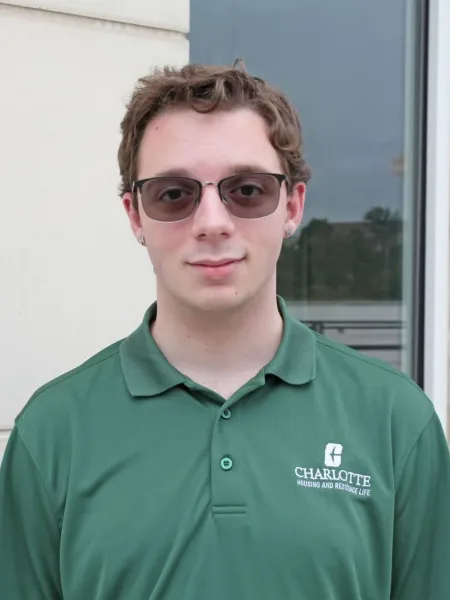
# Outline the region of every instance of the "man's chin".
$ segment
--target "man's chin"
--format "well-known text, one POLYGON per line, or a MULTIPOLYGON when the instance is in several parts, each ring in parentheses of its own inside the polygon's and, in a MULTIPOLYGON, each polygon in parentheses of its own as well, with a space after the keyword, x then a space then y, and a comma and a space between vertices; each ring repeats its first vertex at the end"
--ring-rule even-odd
POLYGON ((209 289, 200 291, 196 294, 189 295, 186 299, 191 306, 193 308, 207 312, 226 312, 238 308, 245 300, 244 294, 235 288, 222 289, 220 288, 211 288, 209 289))

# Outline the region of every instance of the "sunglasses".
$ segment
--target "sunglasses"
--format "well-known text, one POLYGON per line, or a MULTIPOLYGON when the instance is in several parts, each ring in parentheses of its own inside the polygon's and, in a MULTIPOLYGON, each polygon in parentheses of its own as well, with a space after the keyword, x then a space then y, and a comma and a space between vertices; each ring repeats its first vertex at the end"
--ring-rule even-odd
POLYGON ((203 183, 192 178, 180 176, 168 176, 148 178, 134 181, 132 187, 133 194, 139 191, 144 212, 152 220, 163 222, 173 222, 185 220, 193 213, 200 202, 203 188, 207 186, 213 186, 217 187, 220 198, 229 213, 236 217, 244 219, 256 219, 266 217, 275 211, 279 202, 282 182, 288 182, 288 178, 285 174, 262 173, 245 173, 229 176, 216 183, 212 182, 203 183))

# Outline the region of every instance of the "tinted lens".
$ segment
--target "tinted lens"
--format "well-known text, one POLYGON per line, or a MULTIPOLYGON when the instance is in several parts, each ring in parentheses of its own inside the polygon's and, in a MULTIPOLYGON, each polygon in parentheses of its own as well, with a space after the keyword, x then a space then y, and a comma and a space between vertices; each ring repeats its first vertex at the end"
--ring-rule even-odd
POLYGON ((268 174, 258 174, 248 174, 236 175, 225 179, 221 182, 219 190, 222 197, 230 213, 237 217, 250 219, 264 217, 274 212, 277 208, 280 194, 280 183, 278 179, 272 175, 268 174))
POLYGON ((155 220, 166 222, 182 220, 188 217, 193 211, 198 201, 200 193, 200 187, 198 183, 188 178, 180 177, 160 177, 145 181, 141 187, 141 197, 143 209, 148 217, 155 220))

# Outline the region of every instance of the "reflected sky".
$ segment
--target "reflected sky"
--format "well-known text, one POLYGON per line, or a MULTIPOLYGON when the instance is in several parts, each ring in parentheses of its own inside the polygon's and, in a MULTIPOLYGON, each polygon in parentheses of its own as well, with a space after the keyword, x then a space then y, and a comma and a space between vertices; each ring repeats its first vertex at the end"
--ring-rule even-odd
POLYGON ((372 206, 382 206, 403 212, 403 180, 395 172, 393 165, 395 158, 402 155, 404 142, 405 14, 406 0, 270 0, 191 0, 190 61, 230 65, 240 55, 250 71, 281 87, 290 97, 299 111, 304 130, 306 156, 313 170, 313 177, 309 185, 305 223, 313 217, 327 218, 333 221, 359 221, 372 206))

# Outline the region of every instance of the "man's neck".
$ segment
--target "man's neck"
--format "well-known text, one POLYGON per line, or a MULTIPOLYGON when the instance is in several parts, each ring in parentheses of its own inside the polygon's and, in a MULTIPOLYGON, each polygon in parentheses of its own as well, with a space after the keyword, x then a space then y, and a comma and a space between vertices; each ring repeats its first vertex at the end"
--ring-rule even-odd
POLYGON ((181 372, 195 380, 203 382, 240 374, 243 380, 250 377, 266 365, 273 358, 281 341, 283 330, 283 321, 278 309, 275 292, 268 298, 252 302, 233 311, 217 313, 191 310, 178 307, 174 309, 170 302, 158 301, 156 319, 152 327, 152 333, 156 343, 169 362, 181 372))

